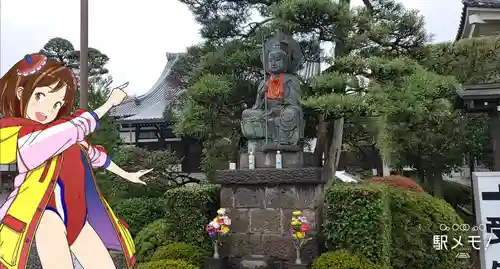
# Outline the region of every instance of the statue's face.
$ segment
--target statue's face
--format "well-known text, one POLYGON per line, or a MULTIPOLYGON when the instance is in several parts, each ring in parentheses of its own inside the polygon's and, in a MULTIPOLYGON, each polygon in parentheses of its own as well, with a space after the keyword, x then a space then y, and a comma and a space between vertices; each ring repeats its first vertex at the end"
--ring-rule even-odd
POLYGON ((286 72, 285 71, 286 64, 285 61, 285 53, 281 51, 271 51, 268 56, 268 66, 269 72, 274 73, 286 72))

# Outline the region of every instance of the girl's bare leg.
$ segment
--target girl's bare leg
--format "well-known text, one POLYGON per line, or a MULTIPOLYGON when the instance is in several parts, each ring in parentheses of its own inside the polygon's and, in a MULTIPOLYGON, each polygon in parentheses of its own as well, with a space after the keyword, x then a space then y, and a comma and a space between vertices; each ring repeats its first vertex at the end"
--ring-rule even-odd
POLYGON ((109 254, 109 253, 101 239, 92 227, 87 221, 75 242, 71 245, 71 250, 78 260, 84 269, 116 269, 116 268, 109 254))
POLYGON ((66 233, 66 228, 63 222, 55 212, 46 210, 42 217, 35 235, 35 239, 37 250, 41 263, 43 269, 73 269, 73 262, 70 250, 68 245, 66 233))

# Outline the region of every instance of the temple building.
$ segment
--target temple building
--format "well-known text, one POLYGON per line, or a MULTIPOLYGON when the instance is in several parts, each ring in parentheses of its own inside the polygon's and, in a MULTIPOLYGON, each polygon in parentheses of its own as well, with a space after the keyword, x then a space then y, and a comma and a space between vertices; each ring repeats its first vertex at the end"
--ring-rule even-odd
MULTIPOLYGON (((486 37, 498 36, 500 33, 500 0, 464 0, 460 23, 456 38, 456 41, 469 38, 486 37)), ((467 113, 488 113, 490 116, 490 129, 493 140, 498 140, 500 137, 500 118, 499 120, 500 112, 500 81, 489 81, 489 83, 471 84, 462 85, 458 92, 459 96, 455 107, 463 110, 467 113)), ((469 164, 460 173, 452 174, 452 178, 460 178, 465 179, 470 176, 471 171, 488 171, 490 167, 476 166, 476 161, 468 160, 469 164)), ((495 171, 500 171, 500 150, 493 150, 493 156, 486 156, 493 163, 491 168, 495 171)), ((469 179, 463 183, 469 185, 469 179)), ((493 146, 496 143, 492 142, 493 146)))
POLYGON ((464 0, 460 23, 456 39, 457 40, 468 38, 487 36, 498 36, 500 33, 500 0, 464 0))
POLYGON ((183 90, 172 76, 172 68, 182 55, 182 53, 167 53, 167 64, 156 82, 149 91, 142 95, 131 97, 115 108, 111 111, 111 115, 115 117, 120 127, 120 133, 123 143, 153 150, 168 150, 174 152, 183 159, 180 169, 184 172, 193 173, 200 171, 200 165, 201 147, 199 143, 193 139, 176 137, 173 132, 172 122, 169 122, 164 116, 165 112, 170 108, 175 110, 178 99, 183 90))

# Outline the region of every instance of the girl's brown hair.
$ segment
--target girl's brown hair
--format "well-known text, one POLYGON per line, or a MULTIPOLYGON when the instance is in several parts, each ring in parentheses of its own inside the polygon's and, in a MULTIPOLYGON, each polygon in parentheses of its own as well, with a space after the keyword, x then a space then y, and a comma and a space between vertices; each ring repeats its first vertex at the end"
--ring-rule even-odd
MULTIPOLYGON (((52 59, 47 59, 46 63, 41 68, 35 72, 26 76, 18 74, 20 67, 26 59, 23 59, 15 64, 4 76, 0 78, 0 111, 4 116, 11 117, 25 117, 27 104, 34 90, 39 87, 44 87, 56 84, 53 91, 57 91, 66 86, 66 91, 64 99, 64 104, 60 109, 57 118, 68 116, 73 109, 74 101, 77 88, 74 78, 73 72, 56 60, 52 59), (17 90, 21 87, 23 88, 22 95, 19 100, 17 96, 17 90)), ((35 57, 36 54, 30 55, 35 57)))

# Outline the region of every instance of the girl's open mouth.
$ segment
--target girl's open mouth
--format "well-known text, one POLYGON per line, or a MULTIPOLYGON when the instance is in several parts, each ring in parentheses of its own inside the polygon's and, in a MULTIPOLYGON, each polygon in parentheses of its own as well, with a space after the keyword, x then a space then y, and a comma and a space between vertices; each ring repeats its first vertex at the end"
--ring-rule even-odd
POLYGON ((37 119, 37 120, 41 121, 45 121, 47 118, 48 117, 44 114, 40 112, 36 112, 35 115, 35 116, 37 119))

